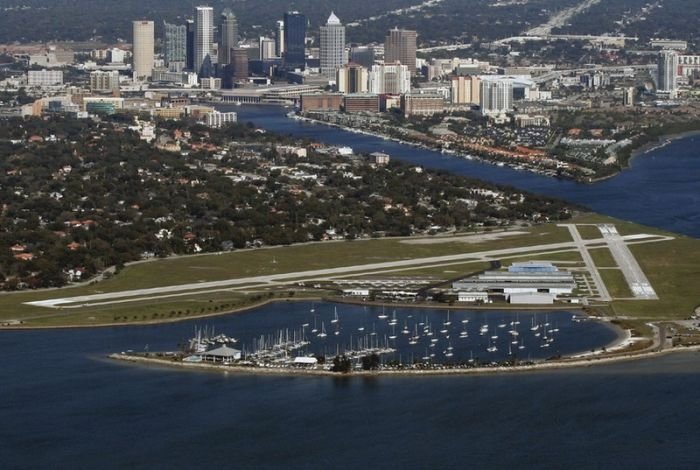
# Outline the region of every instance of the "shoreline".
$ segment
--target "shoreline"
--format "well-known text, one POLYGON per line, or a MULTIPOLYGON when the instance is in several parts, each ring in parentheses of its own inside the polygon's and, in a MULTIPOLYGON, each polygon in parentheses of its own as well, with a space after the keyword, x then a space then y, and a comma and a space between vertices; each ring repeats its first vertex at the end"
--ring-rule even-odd
POLYGON ((480 375, 537 372, 552 370, 572 369, 654 358, 659 356, 681 352, 700 352, 700 346, 690 346, 674 347, 670 349, 645 351, 636 353, 616 354, 603 357, 568 358, 551 361, 545 361, 529 365, 460 368, 452 367, 447 367, 440 369, 411 369, 367 371, 353 371, 349 373, 341 373, 317 369, 302 369, 243 366, 239 367, 206 363, 187 363, 152 357, 146 357, 123 353, 110 353, 107 358, 117 361, 149 366, 154 365, 172 368, 242 374, 289 376, 319 376, 344 378, 357 377, 384 377, 454 375, 480 375))
POLYGON ((329 296, 325 297, 317 296, 304 298, 292 297, 282 297, 269 299, 221 312, 215 312, 195 315, 187 317, 140 321, 132 323, 108 323, 72 325, 37 325, 33 326, 20 324, 12 325, 0 325, 0 335, 4 331, 59 330, 72 329, 106 328, 111 327, 134 327, 176 323, 180 322, 238 314, 277 302, 324 302, 350 305, 384 307, 424 309, 454 310, 458 309, 480 311, 555 311, 560 310, 571 311, 585 310, 584 305, 571 304, 565 305, 524 305, 515 307, 508 305, 498 306, 484 305, 450 305, 440 304, 432 305, 426 304, 390 302, 374 302, 351 299, 346 299, 329 296))
POLYGON ((658 137, 656 141, 649 142, 633 150, 632 151, 628 160, 626 168, 631 167, 633 160, 648 153, 658 150, 678 140, 699 136, 700 136, 700 130, 695 130, 693 131, 688 131, 672 134, 664 134, 658 137))
MULTIPOLYGON (((475 155, 460 153, 450 150, 443 151, 436 147, 395 137, 389 135, 341 125, 295 114, 294 116, 287 116, 291 119, 336 128, 348 132, 366 135, 401 144, 433 151, 463 159, 473 160, 485 164, 497 166, 505 166, 517 171, 523 170, 535 174, 555 179, 562 178, 549 175, 545 172, 510 161, 492 160, 475 155)), ((691 137, 700 136, 700 130, 694 130, 675 133, 663 134, 654 141, 648 142, 633 150, 626 162, 619 170, 611 174, 586 180, 573 177, 565 177, 561 179, 570 180, 580 184, 597 184, 615 178, 631 166, 634 159, 638 157, 662 148, 678 140, 691 137)))

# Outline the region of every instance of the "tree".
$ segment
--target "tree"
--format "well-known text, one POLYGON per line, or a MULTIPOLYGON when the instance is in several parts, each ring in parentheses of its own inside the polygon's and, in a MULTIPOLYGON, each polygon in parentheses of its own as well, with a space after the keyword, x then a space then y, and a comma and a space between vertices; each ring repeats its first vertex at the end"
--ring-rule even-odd
POLYGON ((336 356, 333 360, 333 365, 331 369, 332 372, 344 373, 348 373, 352 370, 352 365, 351 360, 344 355, 340 356, 336 356))
POLYGON ((381 363, 380 357, 375 352, 370 355, 361 357, 361 362, 363 370, 377 370, 381 363))

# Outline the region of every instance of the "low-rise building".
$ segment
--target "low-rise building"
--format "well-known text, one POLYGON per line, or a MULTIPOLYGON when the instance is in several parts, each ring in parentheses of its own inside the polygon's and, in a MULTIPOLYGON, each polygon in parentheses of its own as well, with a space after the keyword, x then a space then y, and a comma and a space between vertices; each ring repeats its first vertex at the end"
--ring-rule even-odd
POLYGON ((237 113, 233 112, 223 112, 215 111, 206 114, 204 121, 207 126, 216 128, 220 128, 229 123, 233 123, 237 122, 237 113))
POLYGON ((39 87, 63 85, 63 71, 59 70, 30 70, 28 73, 28 86, 33 87, 39 87))
POLYGON ((368 112, 377 113, 380 111, 380 100, 378 95, 374 94, 350 94, 345 96, 343 105, 345 112, 350 113, 368 112))
POLYGON ((326 93, 320 94, 302 94, 300 108, 302 112, 315 111, 340 111, 343 104, 343 95, 339 93, 326 93))
POLYGON ((513 294, 535 294, 542 293, 551 294, 555 297, 561 294, 571 294, 575 288, 576 284, 572 274, 564 271, 560 271, 550 263, 539 262, 515 263, 506 271, 497 270, 487 271, 479 275, 454 282, 452 286, 457 291, 484 291, 492 293, 503 293, 508 297, 513 294))
POLYGON ((412 115, 421 115, 425 116, 445 112, 445 101, 443 96, 438 94, 420 94, 410 93, 402 96, 401 99, 401 110, 404 116, 408 117, 412 115))

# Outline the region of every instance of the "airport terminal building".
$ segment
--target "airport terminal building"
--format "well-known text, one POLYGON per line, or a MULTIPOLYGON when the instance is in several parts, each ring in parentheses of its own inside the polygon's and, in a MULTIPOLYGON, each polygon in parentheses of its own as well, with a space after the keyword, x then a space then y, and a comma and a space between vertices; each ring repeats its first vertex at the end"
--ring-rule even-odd
POLYGON ((513 263, 506 271, 494 270, 485 272, 476 276, 454 282, 452 286, 454 290, 461 292, 469 291, 486 292, 494 294, 503 294, 509 302, 520 304, 551 304, 561 294, 572 294, 576 284, 572 274, 568 272, 561 271, 555 266, 547 262, 525 262, 523 263, 513 263))

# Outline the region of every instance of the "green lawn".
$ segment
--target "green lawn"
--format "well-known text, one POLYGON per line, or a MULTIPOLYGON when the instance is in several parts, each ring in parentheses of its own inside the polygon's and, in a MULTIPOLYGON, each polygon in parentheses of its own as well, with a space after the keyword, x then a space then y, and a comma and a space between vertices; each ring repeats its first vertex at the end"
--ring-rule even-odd
POLYGON ((608 267, 613 268, 618 266, 613 257, 609 249, 605 247, 600 248, 588 249, 591 256, 596 266, 600 268, 604 268, 608 267))
POLYGON ((633 301, 615 302, 613 306, 616 312, 621 315, 633 315, 641 318, 666 319, 686 319, 700 303, 700 240, 683 237, 667 242, 633 245, 629 246, 660 299, 659 301, 633 301))
POLYGON ((591 225, 577 225, 577 230, 578 228, 579 233, 584 240, 589 240, 602 238, 602 235, 600 231, 597 226, 591 225))
POLYGON ((599 272, 610 294, 613 298, 626 297, 631 297, 632 295, 628 284, 622 273, 619 269, 601 269, 599 272))
MULTIPOLYGON (((252 304, 268 297, 269 291, 259 288, 248 293, 224 291, 210 293, 192 292, 184 296, 71 309, 53 310, 23 304, 29 301, 132 289, 229 279, 233 278, 383 262, 570 241, 567 229, 548 224, 527 229, 528 233, 496 240, 475 243, 439 238, 440 243, 424 244, 407 244, 404 239, 385 239, 345 242, 330 242, 234 252, 218 255, 190 256, 135 264, 127 267, 114 278, 88 286, 48 291, 0 294, 0 320, 32 318, 27 325, 84 325, 113 322, 117 324, 172 320, 202 314, 214 314, 252 304)), ((671 241, 629 245, 660 297, 660 301, 614 301, 611 308, 614 312, 643 320, 686 318, 700 302, 700 240, 678 237, 671 241)), ((464 261, 454 265, 433 267, 421 266, 387 272, 391 276, 419 276, 447 280, 487 268, 489 263, 464 261)), ((575 224, 614 223, 621 233, 646 233, 669 235, 662 231, 593 214, 586 214, 572 219, 575 224)), ((577 252, 542 253, 502 259, 504 264, 537 259, 581 263, 581 259, 577 252)), ((630 296, 629 288, 618 270, 604 269, 600 271, 613 296, 630 296)), ((607 248, 590 250, 594 260, 602 266, 610 265, 610 254, 607 248)), ((274 288, 276 299, 290 296, 289 289, 274 288)), ((321 292, 296 291, 294 297, 325 295, 321 292)))

